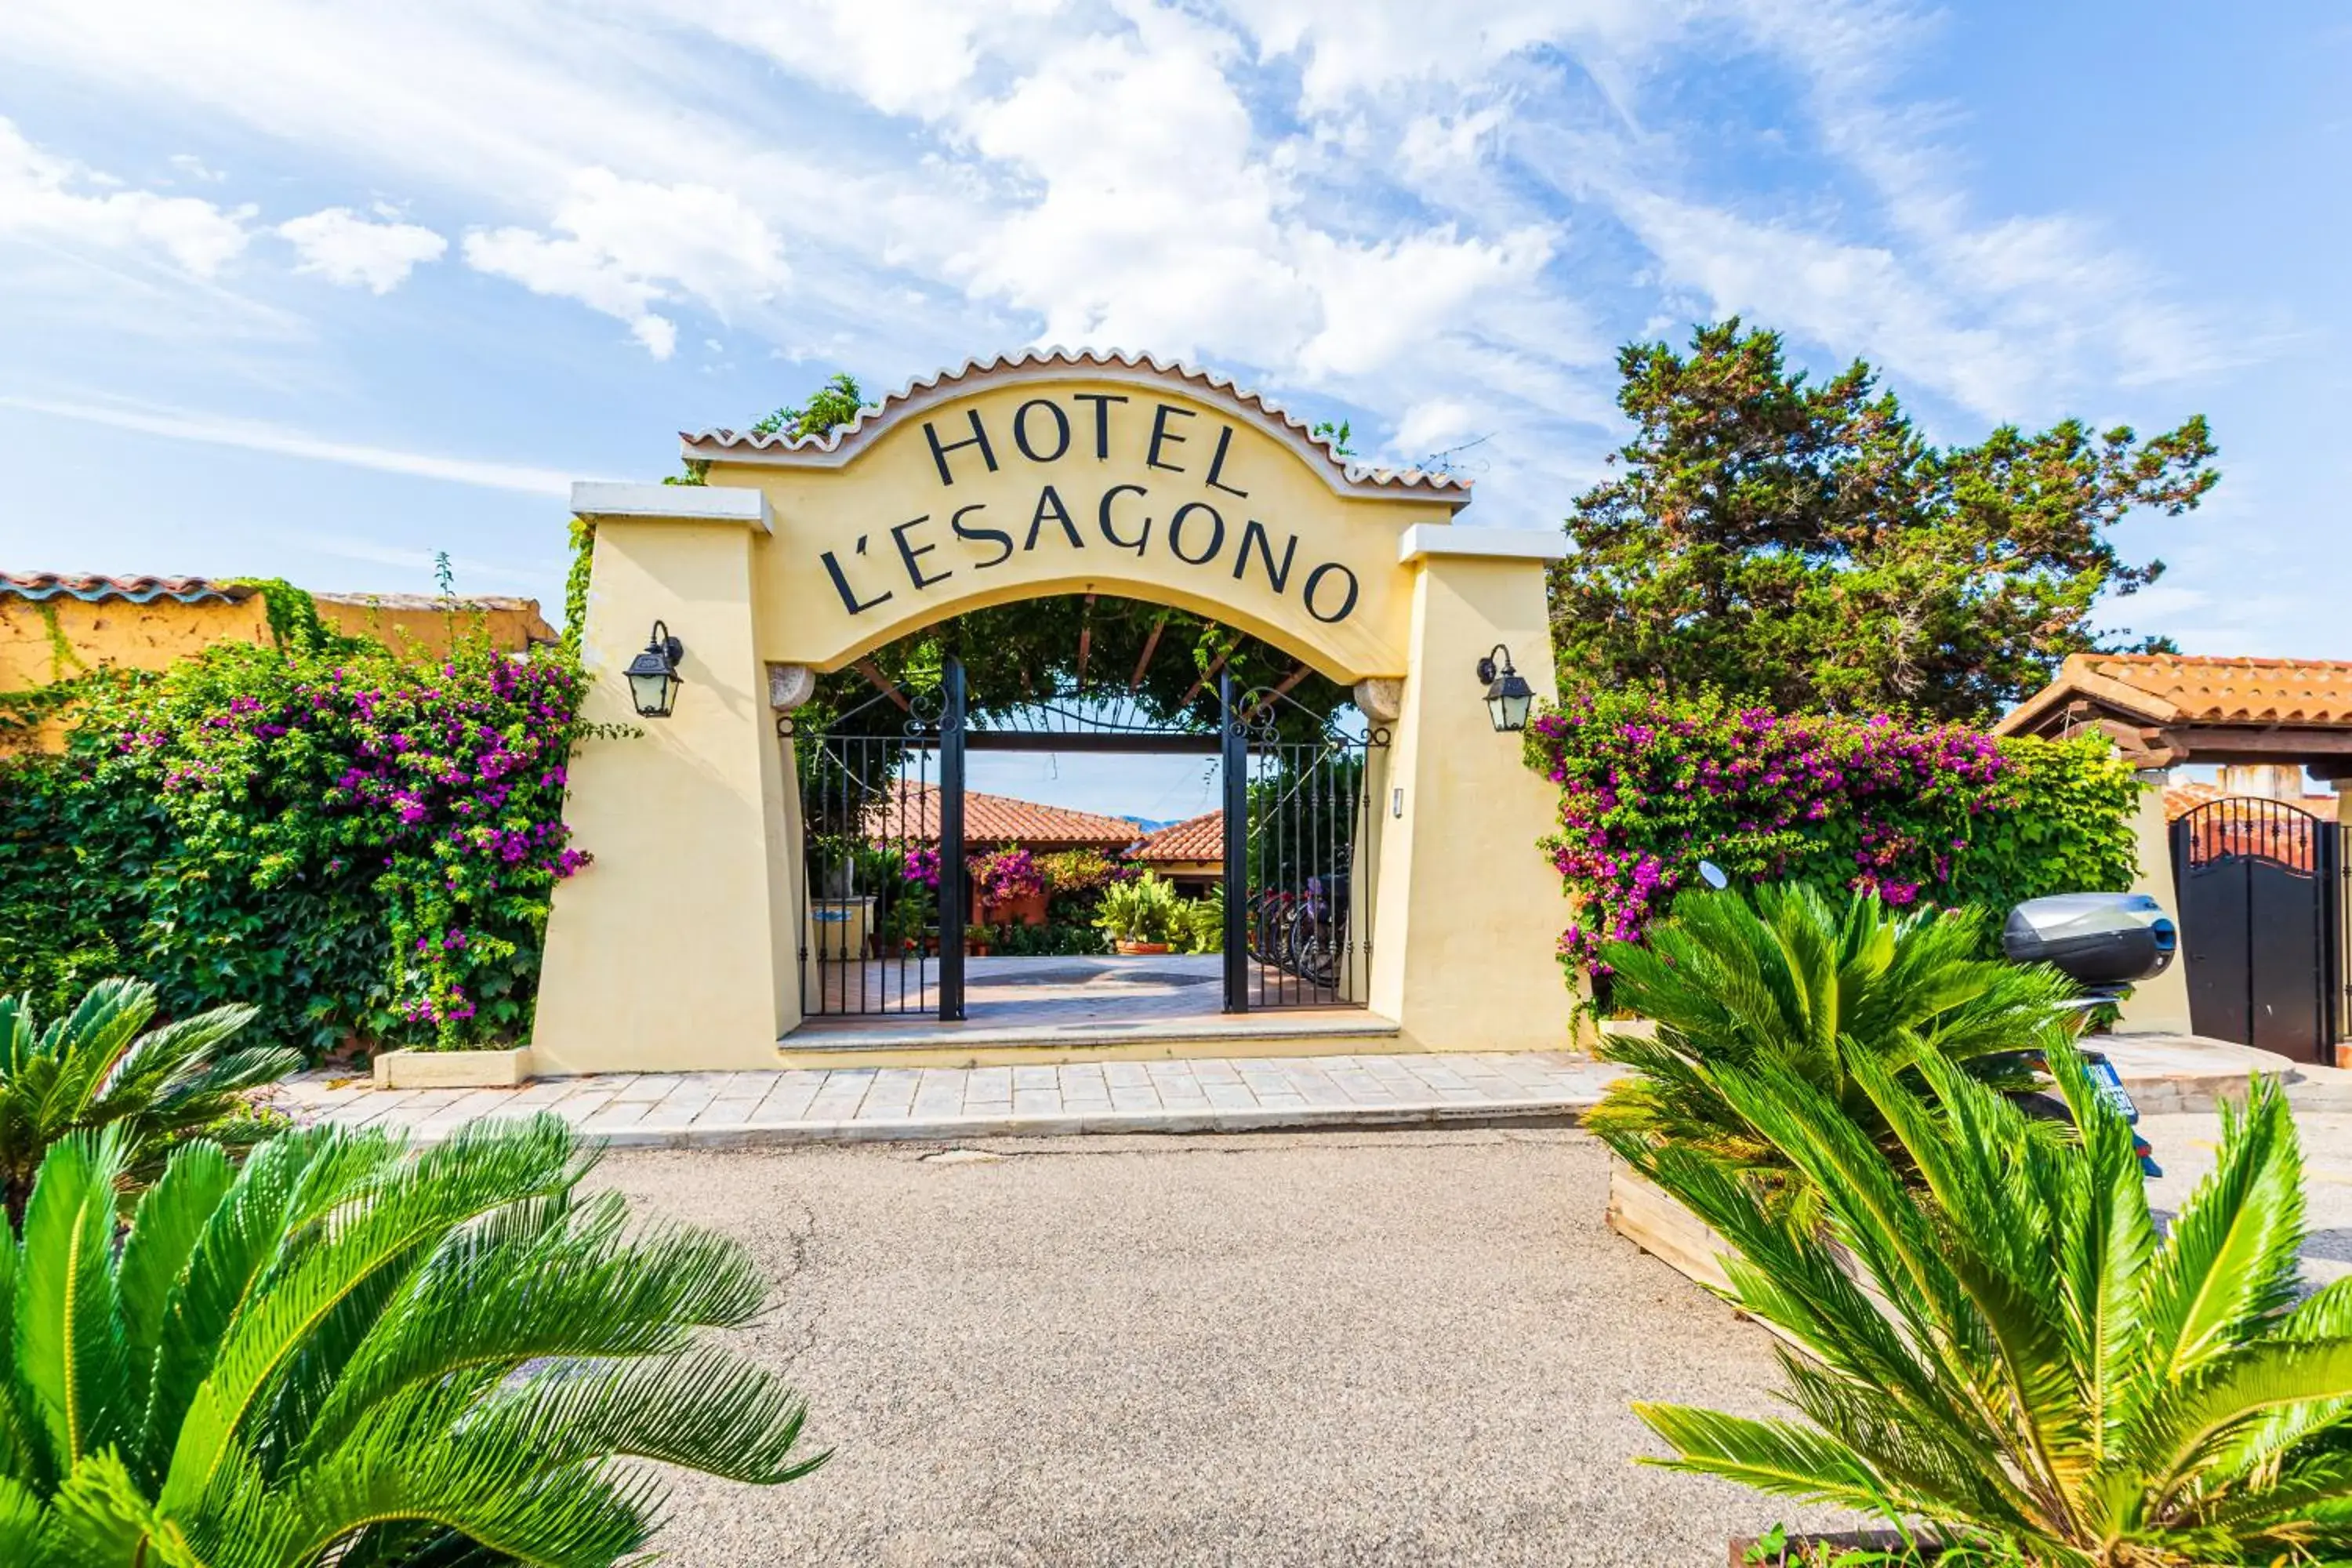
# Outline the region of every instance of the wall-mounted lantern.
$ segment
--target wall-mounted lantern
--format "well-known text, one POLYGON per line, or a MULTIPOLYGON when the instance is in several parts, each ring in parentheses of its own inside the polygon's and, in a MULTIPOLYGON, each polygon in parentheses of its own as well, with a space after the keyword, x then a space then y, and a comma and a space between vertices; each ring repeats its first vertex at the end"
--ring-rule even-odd
POLYGON ((1534 694, 1528 683, 1515 669, 1507 648, 1498 643, 1489 655, 1477 661, 1476 677, 1486 687, 1486 699, 1494 728, 1497 732, 1514 732, 1525 730, 1534 694))
POLYGON ((625 672, 630 688, 636 714, 646 718, 668 718, 673 710, 677 690, 682 682, 676 669, 685 651, 679 639, 669 634, 665 623, 656 620, 646 647, 635 658, 625 672))

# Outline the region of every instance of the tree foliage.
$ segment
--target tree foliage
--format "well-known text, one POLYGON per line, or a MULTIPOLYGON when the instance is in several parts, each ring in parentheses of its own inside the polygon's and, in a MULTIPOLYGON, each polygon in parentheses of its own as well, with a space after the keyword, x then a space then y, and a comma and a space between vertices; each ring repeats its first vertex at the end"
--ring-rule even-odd
POLYGON ((1895 711, 1945 719, 1985 718, 2046 682, 2065 655, 2101 646, 2091 618, 2103 593, 2127 595, 2157 579, 2163 563, 2130 564, 2118 554, 2107 531, 2137 509, 2177 515, 2194 508, 2217 481, 2216 449, 2201 416, 2143 442, 2128 426, 2095 433, 2072 418, 2033 435, 2004 424, 1975 447, 1934 447, 1863 361, 1821 384, 1785 367, 1780 336, 1734 320, 1696 329, 1685 355, 1659 342, 1622 350, 1620 405, 1636 432, 1611 459, 1620 471, 1580 498, 1566 525, 1575 551, 1553 571, 1554 634, 1566 689, 1646 683, 1677 694, 1710 688, 1782 710, 1895 711))

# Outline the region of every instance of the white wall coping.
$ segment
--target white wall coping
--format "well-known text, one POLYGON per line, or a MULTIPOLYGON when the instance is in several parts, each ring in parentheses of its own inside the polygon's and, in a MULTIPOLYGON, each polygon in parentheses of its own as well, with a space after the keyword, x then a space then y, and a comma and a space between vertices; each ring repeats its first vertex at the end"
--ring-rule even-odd
POLYGON ((1557 532, 1509 528, 1452 524, 1417 523, 1406 528, 1399 541, 1399 562, 1405 564, 1428 556, 1477 557, 1551 561, 1564 558, 1570 552, 1564 535, 1557 532))
POLYGON ((752 524, 764 532, 773 533, 772 513, 764 491, 749 488, 591 481, 575 481, 572 488, 572 510, 583 518, 667 519, 686 521, 738 521, 752 524))

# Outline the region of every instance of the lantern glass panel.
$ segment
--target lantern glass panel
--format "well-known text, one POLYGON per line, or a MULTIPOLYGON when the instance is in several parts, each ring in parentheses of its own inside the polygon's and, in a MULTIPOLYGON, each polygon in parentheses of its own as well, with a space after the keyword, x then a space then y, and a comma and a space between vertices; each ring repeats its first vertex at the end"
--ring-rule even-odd
POLYGON ((627 675, 635 710, 642 717, 668 717, 673 710, 676 693, 679 683, 677 678, 665 668, 643 673, 633 669, 627 675))

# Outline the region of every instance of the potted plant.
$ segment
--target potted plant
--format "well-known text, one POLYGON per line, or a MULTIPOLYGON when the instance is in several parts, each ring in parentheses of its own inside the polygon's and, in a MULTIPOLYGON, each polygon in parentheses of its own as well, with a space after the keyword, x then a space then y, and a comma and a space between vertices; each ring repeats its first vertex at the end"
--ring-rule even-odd
POLYGON ((981 856, 971 868, 978 909, 982 917, 996 923, 1042 924, 1046 919, 1046 881, 1045 873, 1031 853, 1016 844, 981 856))
POLYGON ((1170 936, 1178 927, 1183 902, 1169 881, 1149 870, 1139 877, 1107 887, 1094 923, 1113 939, 1115 950, 1122 955, 1164 954, 1170 952, 1170 936))
POLYGON ((965 933, 966 952, 973 956, 989 956, 998 935, 997 929, 984 922, 972 922, 967 926, 965 933))

